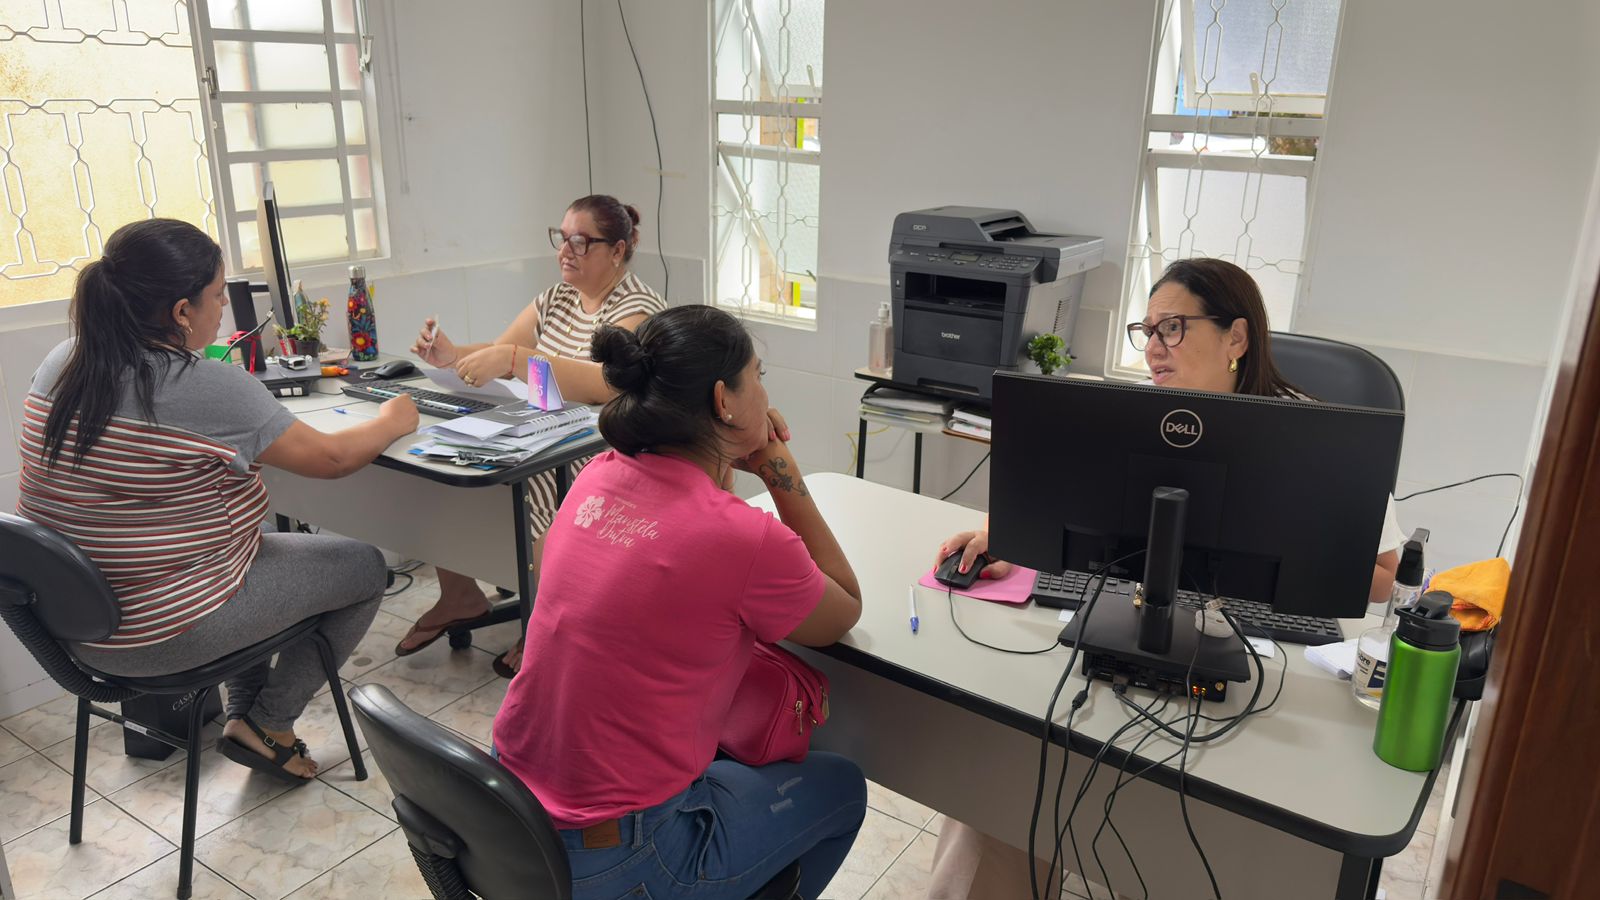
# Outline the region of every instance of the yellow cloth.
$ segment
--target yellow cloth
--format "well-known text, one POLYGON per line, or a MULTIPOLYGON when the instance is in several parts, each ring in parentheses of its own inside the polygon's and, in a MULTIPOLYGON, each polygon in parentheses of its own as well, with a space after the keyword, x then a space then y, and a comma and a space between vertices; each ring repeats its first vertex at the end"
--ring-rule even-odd
POLYGON ((1448 591, 1454 598, 1452 614, 1461 622, 1462 631, 1484 631, 1495 627, 1502 615, 1510 577, 1509 563, 1504 558, 1494 558, 1464 565, 1436 574, 1429 585, 1429 590, 1448 591))

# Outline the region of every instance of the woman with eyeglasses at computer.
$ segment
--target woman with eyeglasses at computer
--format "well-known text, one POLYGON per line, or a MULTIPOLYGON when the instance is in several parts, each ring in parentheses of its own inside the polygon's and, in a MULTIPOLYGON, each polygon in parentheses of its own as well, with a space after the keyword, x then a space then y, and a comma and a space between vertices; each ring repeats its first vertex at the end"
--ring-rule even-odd
MULTIPOLYGON (((1173 262, 1153 286, 1143 320, 1126 326, 1132 346, 1143 353, 1153 386, 1293 399, 1314 400, 1283 378, 1272 358, 1267 314, 1258 285, 1242 268, 1220 259, 1198 258, 1173 262)), ((941 832, 934 859, 932 898, 1027 896, 1030 891, 1025 853, 958 822, 949 822, 941 832)), ((1369 601, 1382 602, 1389 597, 1405 536, 1398 526, 1391 499, 1374 563, 1369 601)), ((988 550, 988 532, 980 530, 959 533, 939 545, 935 565, 960 550, 962 572, 969 571, 977 557, 988 550)), ((979 576, 998 579, 1010 571, 1010 563, 994 561, 979 576)), ((1038 878, 1044 884, 1043 863, 1038 878)))
MULTIPOLYGON (((146 677, 186 671, 258 643, 314 615, 339 664, 353 651, 375 617, 386 583, 386 567, 378 549, 352 539, 330 535, 261 533, 269 499, 258 470, 263 464, 311 478, 337 478, 367 465, 395 439, 415 431, 419 416, 410 397, 391 398, 372 418, 337 433, 323 433, 299 421, 256 379, 239 367, 197 355, 216 339, 227 299, 221 249, 207 234, 187 222, 154 218, 125 225, 110 236, 101 259, 86 264, 77 279, 70 313, 74 335, 51 351, 35 374, 24 404, 19 446, 22 463, 18 514, 63 533, 102 569, 122 613, 116 631, 99 641, 74 646, 77 656, 95 669, 118 675, 146 677)), ((233 761, 297 785, 316 776, 319 767, 293 729, 309 700, 328 683, 314 642, 303 640, 283 648, 274 667, 265 664, 228 682, 227 715, 218 750, 233 761)))
POLYGON ((670 308, 631 332, 607 327, 597 334, 592 355, 618 394, 601 411, 600 430, 613 449, 598 456, 580 473, 545 538, 539 598, 528 627, 525 667, 512 682, 493 727, 494 747, 502 762, 529 786, 555 821, 566 842, 577 900, 637 896, 742 900, 798 859, 802 897, 818 897, 846 857, 867 811, 864 775, 853 762, 832 753, 812 752, 802 761, 753 766, 715 757, 724 721, 758 639, 824 647, 842 637, 861 616, 861 591, 852 569, 811 497, 788 446, 771 436, 771 414, 751 338, 737 319, 711 306, 670 308), (725 488, 733 468, 757 474, 768 486, 778 517, 754 508, 725 488))
MULTIPOLYGON (((591 341, 598 328, 608 324, 632 331, 650 316, 667 308, 664 300, 628 267, 639 239, 640 213, 609 195, 588 195, 571 203, 559 228, 548 229, 552 245, 558 252, 561 282, 540 294, 492 343, 455 344, 433 318, 427 318, 411 351, 433 366, 454 369, 467 385, 484 384, 495 378, 526 378, 529 357, 547 358, 563 398, 570 402, 601 404, 614 394, 602 378, 600 366, 589 358, 591 341)), ((490 603, 471 576, 439 568, 440 598, 397 644, 396 653, 404 657, 424 649, 456 625, 485 615, 490 603)), ((537 541, 549 527, 557 505, 555 472, 547 471, 530 478, 526 495, 531 539, 537 541)), ((495 671, 509 678, 520 665, 520 644, 495 661, 495 671)), ((582 468, 587 459, 570 464, 572 473, 582 468)))

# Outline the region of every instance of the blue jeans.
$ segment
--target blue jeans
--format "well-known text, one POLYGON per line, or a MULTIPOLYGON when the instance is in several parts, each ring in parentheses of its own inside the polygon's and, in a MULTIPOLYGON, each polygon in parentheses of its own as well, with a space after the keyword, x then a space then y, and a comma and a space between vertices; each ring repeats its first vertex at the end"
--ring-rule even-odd
POLYGON ((791 863, 799 859, 802 897, 817 899, 846 857, 866 814, 866 792, 863 772, 845 756, 813 751, 803 763, 777 763, 756 768, 719 758, 682 793, 654 807, 620 817, 620 846, 602 849, 583 849, 582 830, 563 830, 574 882, 573 900, 696 898, 700 900, 744 900, 791 863))

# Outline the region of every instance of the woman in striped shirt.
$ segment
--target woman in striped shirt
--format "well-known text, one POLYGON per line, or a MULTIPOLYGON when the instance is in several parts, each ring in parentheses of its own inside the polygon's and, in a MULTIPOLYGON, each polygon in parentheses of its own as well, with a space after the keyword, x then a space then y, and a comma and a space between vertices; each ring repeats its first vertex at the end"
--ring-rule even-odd
MULTIPOLYGON (((52 350, 33 377, 20 430, 20 514, 60 532, 79 546, 100 568, 118 601, 121 622, 105 639, 72 648, 83 663, 109 674, 147 677, 181 672, 244 649, 314 615, 338 662, 349 656, 375 616, 386 582, 385 563, 376 548, 342 537, 260 532, 269 501, 258 471, 263 463, 308 477, 337 478, 366 465, 397 437, 414 432, 419 417, 409 397, 383 403, 376 417, 334 435, 320 432, 295 419, 255 377, 236 366, 195 356, 215 339, 227 299, 220 248, 206 233, 180 220, 154 219, 128 224, 111 235, 101 259, 87 264, 78 277, 70 314, 76 335, 52 350)), ((218 745, 223 756, 296 784, 315 776, 318 767, 294 732, 294 722, 326 680, 316 647, 305 639, 282 649, 275 667, 264 664, 226 683, 228 720, 218 745)))
MULTIPOLYGON (((539 295, 491 344, 455 344, 444 332, 434 332, 435 320, 427 319, 412 351, 433 366, 454 368, 467 384, 481 384, 500 377, 526 378, 529 357, 547 358, 564 400, 600 405, 614 395, 589 353, 593 335, 602 324, 634 330, 648 317, 665 309, 665 301, 628 267, 639 238, 639 211, 606 194, 580 197, 567 209, 560 228, 549 229, 552 245, 557 249, 562 281, 539 295)), ((440 599, 398 644, 395 652, 402 657, 422 650, 457 624, 483 616, 490 602, 470 576, 439 568, 440 599)), ((526 493, 531 537, 537 541, 550 526, 557 506, 555 473, 548 470, 530 479, 526 493)), ((496 662, 495 670, 508 677, 520 664, 520 644, 496 662)), ((574 475, 587 459, 571 464, 574 475)))

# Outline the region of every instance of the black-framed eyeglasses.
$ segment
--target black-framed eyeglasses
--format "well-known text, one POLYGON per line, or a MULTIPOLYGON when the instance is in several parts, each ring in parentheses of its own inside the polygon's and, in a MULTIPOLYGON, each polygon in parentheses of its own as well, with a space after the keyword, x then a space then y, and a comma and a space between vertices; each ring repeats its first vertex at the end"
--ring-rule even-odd
POLYGON ((1161 319, 1152 325, 1136 322, 1127 325, 1128 338, 1136 352, 1144 352, 1152 335, 1165 347, 1170 350, 1180 344, 1186 334, 1188 322, 1194 320, 1228 321, 1227 317, 1195 315, 1175 315, 1161 319))
POLYGON ((606 243, 602 238, 586 236, 580 233, 567 236, 559 228, 551 227, 548 230, 550 242, 553 248, 559 251, 564 243, 570 246, 575 256, 583 257, 593 245, 602 245, 606 243))

